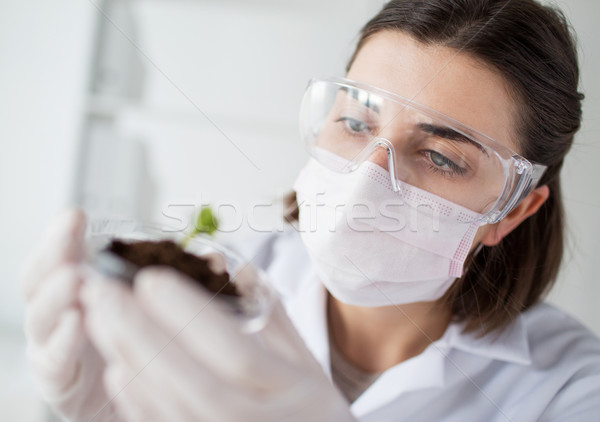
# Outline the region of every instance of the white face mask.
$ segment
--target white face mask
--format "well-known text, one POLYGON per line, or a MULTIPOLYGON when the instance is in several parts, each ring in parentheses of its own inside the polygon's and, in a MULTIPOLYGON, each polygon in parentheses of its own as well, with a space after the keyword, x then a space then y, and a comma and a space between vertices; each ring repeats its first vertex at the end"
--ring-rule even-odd
POLYGON ((311 158, 299 175, 294 185, 299 206, 299 230, 318 275, 331 294, 342 302, 358 306, 371 307, 436 300, 444 294, 456 278, 462 276, 463 266, 480 223, 463 223, 477 220, 481 215, 425 191, 402 183, 402 193, 393 192, 389 172, 370 161, 363 162, 358 169, 350 173, 337 173, 311 158))

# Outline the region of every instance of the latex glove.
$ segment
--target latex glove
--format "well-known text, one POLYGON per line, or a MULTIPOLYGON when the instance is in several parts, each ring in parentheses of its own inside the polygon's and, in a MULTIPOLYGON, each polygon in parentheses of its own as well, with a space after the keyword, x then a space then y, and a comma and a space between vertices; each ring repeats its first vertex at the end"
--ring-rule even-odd
POLYGON ((78 297, 82 279, 79 266, 82 256, 85 216, 80 210, 69 210, 60 215, 49 227, 44 237, 25 262, 21 277, 21 285, 26 304, 25 332, 27 340, 27 355, 32 367, 34 376, 43 397, 54 411, 70 421, 90 421, 101 422, 117 420, 112 405, 104 407, 108 400, 101 381, 105 365, 104 361, 89 341, 84 331, 82 313, 78 297))
POLYGON ((271 319, 259 336, 242 334, 239 321, 205 290, 191 284, 187 278, 169 269, 155 267, 141 271, 136 278, 133 292, 112 280, 91 280, 82 290, 82 298, 86 311, 86 326, 93 341, 109 363, 105 381, 118 411, 128 421, 150 420, 187 422, 208 421, 259 421, 263 422, 276 421, 355 421, 345 400, 326 377, 321 368, 294 329, 280 303, 276 304, 271 319))

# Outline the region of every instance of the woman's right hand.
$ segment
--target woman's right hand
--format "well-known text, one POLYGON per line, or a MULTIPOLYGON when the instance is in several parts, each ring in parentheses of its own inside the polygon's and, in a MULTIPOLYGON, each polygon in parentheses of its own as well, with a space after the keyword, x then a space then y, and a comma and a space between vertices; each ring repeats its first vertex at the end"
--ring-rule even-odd
POLYGON ((21 285, 26 304, 25 332, 27 340, 27 354, 42 395, 54 411, 70 421, 103 422, 118 420, 104 388, 103 377, 105 363, 88 339, 84 330, 82 310, 78 296, 83 280, 79 265, 83 256, 83 241, 86 222, 85 216, 80 210, 70 210, 60 215, 49 227, 43 239, 27 259, 22 271, 21 285))

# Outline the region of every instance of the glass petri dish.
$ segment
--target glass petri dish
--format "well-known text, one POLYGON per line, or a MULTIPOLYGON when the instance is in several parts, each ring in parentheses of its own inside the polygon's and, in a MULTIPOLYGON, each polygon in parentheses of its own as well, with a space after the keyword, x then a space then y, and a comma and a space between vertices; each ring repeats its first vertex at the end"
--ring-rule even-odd
MULTIPOLYGON (((183 250, 201 257, 212 256, 229 274, 230 282, 235 285, 240 297, 215 294, 214 300, 227 303, 226 309, 230 310, 241 322, 242 332, 253 333, 260 331, 268 320, 275 298, 275 293, 268 281, 266 274, 253 266, 232 250, 208 237, 200 235, 189 240, 183 250)), ((110 252, 105 250, 112 240, 118 239, 126 242, 171 240, 179 244, 185 236, 179 231, 131 220, 102 220, 89 222, 86 232, 85 262, 89 271, 95 271, 112 278, 131 280, 138 269, 135 265, 110 252)))

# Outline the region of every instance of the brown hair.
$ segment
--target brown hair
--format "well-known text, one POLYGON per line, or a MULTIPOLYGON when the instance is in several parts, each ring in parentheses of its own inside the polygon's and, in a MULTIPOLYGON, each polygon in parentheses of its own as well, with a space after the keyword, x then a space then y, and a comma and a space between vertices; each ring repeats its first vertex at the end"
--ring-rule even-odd
MULTIPOLYGON (((564 216, 559 176, 564 157, 572 145, 574 135, 580 126, 582 94, 578 92, 579 73, 575 40, 567 20, 560 10, 540 4, 533 0, 392 0, 363 27, 355 51, 347 67, 347 71, 362 47, 369 38, 380 31, 403 31, 424 44, 438 44, 459 50, 495 68, 508 82, 518 108, 517 130, 522 155, 531 160, 549 166, 538 185, 548 185, 550 197, 535 214, 523 222, 496 246, 484 248, 467 259, 465 274, 453 284, 441 301, 450 307, 456 320, 465 322, 467 331, 479 330, 480 334, 503 328, 521 312, 538 302, 553 285, 563 256, 564 216)), ((286 197, 288 211, 285 217, 288 221, 298 219, 295 192, 286 197)))

